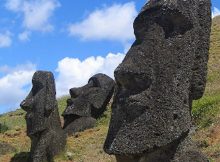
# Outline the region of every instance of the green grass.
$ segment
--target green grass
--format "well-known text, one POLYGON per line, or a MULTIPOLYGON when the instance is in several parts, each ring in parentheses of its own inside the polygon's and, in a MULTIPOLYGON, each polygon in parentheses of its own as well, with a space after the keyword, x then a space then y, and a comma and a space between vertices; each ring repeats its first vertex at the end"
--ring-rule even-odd
POLYGON ((23 109, 19 109, 13 112, 8 113, 1 116, 0 117, 0 123, 3 123, 8 129, 9 130, 13 129, 17 127, 24 128, 26 127, 26 123, 24 118, 25 114, 25 111, 21 110, 23 109))
POLYGON ((8 130, 9 130, 8 126, 4 123, 2 123, 0 129, 0 133, 3 133, 7 131, 8 130))
POLYGON ((70 99, 70 96, 64 96, 60 98, 59 97, 58 102, 59 114, 61 115, 64 111, 66 107, 67 103, 66 105, 66 101, 69 97, 70 99))
POLYGON ((96 124, 97 128, 99 126, 108 126, 109 124, 111 113, 111 109, 110 104, 107 108, 107 109, 102 116, 98 119, 97 120, 96 124))
POLYGON ((217 94, 208 96, 205 96, 201 99, 193 102, 192 115, 195 121, 199 128, 204 128, 209 126, 215 122, 220 113, 220 93, 217 94))

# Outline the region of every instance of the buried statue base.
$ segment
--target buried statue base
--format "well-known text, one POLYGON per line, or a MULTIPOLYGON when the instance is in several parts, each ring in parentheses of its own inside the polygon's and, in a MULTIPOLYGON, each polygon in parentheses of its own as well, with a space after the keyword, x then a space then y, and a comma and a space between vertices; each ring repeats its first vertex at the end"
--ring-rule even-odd
POLYGON ((55 87, 54 78, 52 73, 43 71, 39 71, 34 74, 32 81, 33 86, 30 93, 27 97, 21 104, 21 108, 25 110, 27 113, 25 117, 27 125, 27 134, 31 140, 31 145, 30 156, 28 162, 52 162, 54 156, 63 151, 66 143, 66 136, 62 130, 61 125, 56 98, 56 94, 55 87))

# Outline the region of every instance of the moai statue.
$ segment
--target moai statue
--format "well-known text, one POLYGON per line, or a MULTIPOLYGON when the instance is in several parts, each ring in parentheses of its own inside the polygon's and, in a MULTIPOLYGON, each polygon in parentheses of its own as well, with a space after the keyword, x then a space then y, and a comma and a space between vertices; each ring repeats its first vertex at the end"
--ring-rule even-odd
POLYGON ((64 120, 64 130, 70 135, 77 132, 82 131, 86 129, 91 128, 95 126, 96 120, 98 118, 103 114, 106 109, 107 105, 112 97, 114 90, 114 80, 104 74, 96 74, 89 79, 88 84, 82 87, 69 89, 71 90, 70 91, 71 99, 67 99, 67 107, 63 114, 64 120))
POLYGON ((191 115, 192 101, 201 98, 204 92, 206 81, 209 44, 211 21, 210 0, 154 0, 147 3, 134 21, 134 31, 136 39, 123 61, 115 70, 116 90, 113 102, 111 119, 108 134, 104 146, 105 153, 116 155, 117 162, 207 162, 207 159, 199 152, 190 138, 190 132, 192 124, 191 119, 191 115))
POLYGON ((27 134, 31 140, 31 145, 30 156, 28 162, 44 162, 48 161, 49 162, 53 161, 53 157, 59 153, 64 149, 66 142, 66 137, 64 132, 62 129, 58 109, 56 98, 56 92, 55 88, 54 77, 51 72, 41 71, 36 71, 32 79, 33 86, 29 94, 25 100, 21 104, 21 108, 25 110, 27 113, 25 117, 27 125, 27 134))

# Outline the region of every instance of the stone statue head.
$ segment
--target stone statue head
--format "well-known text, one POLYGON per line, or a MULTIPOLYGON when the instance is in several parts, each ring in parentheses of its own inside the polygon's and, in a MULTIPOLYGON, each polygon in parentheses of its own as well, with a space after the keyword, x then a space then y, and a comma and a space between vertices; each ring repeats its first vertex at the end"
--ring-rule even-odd
POLYGON ((28 161, 54 161, 53 158, 57 154, 64 149, 66 142, 66 136, 63 131, 61 125, 56 98, 56 94, 54 78, 53 74, 51 72, 43 71, 36 71, 32 79, 32 83, 33 85, 31 90, 29 94, 26 98, 21 104, 21 108, 25 110, 27 113, 25 117, 27 125, 27 134, 31 140, 31 146, 28 161))
POLYGON ((88 83, 84 86, 78 88, 74 88, 70 89, 70 91, 71 99, 67 99, 67 107, 63 114, 65 121, 64 128, 70 123, 74 121, 76 119, 82 117, 91 117, 96 119, 97 118, 101 116, 106 109, 106 107, 110 100, 112 96, 114 89, 114 80, 104 74, 96 74, 89 79, 88 83))
POLYGON ((189 1, 171 0, 158 0, 153 3, 151 2, 147 3, 134 21, 134 31, 136 39, 123 61, 115 70, 116 88, 112 109, 112 115, 108 135, 104 147, 105 151, 110 154, 139 154, 161 147, 165 146, 179 138, 189 131, 191 124, 191 110, 192 100, 200 98, 203 94, 206 81, 207 66, 209 42, 210 24, 210 6, 208 1, 204 1, 204 3, 200 3, 196 0, 189 1))
POLYGON ((50 116, 51 112, 57 107, 56 96, 56 92, 55 88, 54 77, 52 73, 51 72, 37 71, 34 75, 32 79, 32 88, 29 94, 26 98, 21 104, 21 108, 27 112, 26 116, 27 124, 27 128, 28 134, 34 134, 41 131, 46 130, 48 125, 47 121, 50 116))

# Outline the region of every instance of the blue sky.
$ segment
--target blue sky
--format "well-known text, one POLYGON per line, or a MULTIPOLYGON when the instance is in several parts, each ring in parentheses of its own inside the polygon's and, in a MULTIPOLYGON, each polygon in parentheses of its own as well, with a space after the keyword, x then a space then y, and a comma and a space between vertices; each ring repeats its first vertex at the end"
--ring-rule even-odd
MULTIPOLYGON (((67 94, 69 88, 82 85, 86 83, 89 77, 96 73, 101 72, 105 73, 113 77, 113 72, 115 68, 122 60, 126 52, 130 46, 134 38, 133 34, 132 23, 138 12, 147 0, 138 0, 134 1, 124 0, 76 0, 72 1, 68 0, 1 0, 0 3, 0 113, 11 111, 18 107, 19 103, 27 94, 31 86, 31 79, 35 70, 48 70, 53 72, 56 78, 57 92, 57 97, 67 94)), ((213 16, 220 15, 220 0, 212 0, 213 16)))

